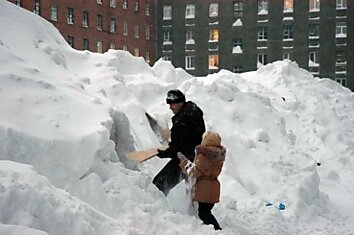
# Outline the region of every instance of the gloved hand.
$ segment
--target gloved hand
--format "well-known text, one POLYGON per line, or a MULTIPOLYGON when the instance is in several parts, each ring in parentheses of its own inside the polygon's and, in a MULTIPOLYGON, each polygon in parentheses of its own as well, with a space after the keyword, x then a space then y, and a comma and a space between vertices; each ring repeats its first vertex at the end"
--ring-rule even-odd
POLYGON ((180 169, 184 172, 185 172, 186 165, 188 164, 188 160, 182 160, 179 165, 180 169))

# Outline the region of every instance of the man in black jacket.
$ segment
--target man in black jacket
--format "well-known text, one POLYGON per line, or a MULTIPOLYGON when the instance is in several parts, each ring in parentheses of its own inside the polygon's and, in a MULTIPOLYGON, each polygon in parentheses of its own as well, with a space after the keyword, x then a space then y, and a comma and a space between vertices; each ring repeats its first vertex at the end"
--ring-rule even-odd
POLYGON ((170 105, 170 108, 174 114, 172 118, 171 139, 169 146, 166 150, 158 150, 157 156, 161 158, 172 158, 155 177, 153 182, 157 187, 166 196, 172 188, 176 186, 184 178, 179 166, 180 161, 177 156, 177 152, 180 152, 186 156, 189 160, 193 162, 195 155, 195 147, 201 143, 203 133, 205 132, 205 127, 202 110, 194 103, 190 101, 186 102, 184 94, 179 90, 170 90, 167 94, 166 102, 170 105))

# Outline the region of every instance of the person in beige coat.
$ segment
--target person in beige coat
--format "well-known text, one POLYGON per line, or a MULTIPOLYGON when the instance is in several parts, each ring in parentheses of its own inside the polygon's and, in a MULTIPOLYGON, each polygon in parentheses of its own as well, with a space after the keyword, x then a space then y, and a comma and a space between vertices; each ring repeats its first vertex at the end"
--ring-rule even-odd
POLYGON ((195 183, 192 188, 192 200, 198 202, 198 215, 204 224, 212 224, 216 230, 222 230, 215 218, 212 214, 211 211, 215 204, 220 201, 220 183, 217 178, 221 172, 226 153, 226 149, 221 144, 221 138, 219 133, 209 131, 204 133, 202 143, 196 147, 196 155, 192 169, 187 169, 188 164, 188 160, 181 161, 180 166, 183 172, 191 177, 194 177, 195 183))

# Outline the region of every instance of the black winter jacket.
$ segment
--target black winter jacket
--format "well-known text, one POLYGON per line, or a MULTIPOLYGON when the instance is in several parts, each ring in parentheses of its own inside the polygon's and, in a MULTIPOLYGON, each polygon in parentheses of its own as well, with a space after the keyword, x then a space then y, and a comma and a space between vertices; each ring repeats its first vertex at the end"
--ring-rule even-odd
POLYGON ((164 151, 159 151, 158 156, 162 158, 177 158, 177 152, 181 152, 188 158, 192 161, 194 160, 195 152, 195 147, 200 144, 202 140, 202 136, 205 131, 205 127, 202 110, 194 103, 189 101, 184 103, 184 104, 177 114, 172 117, 171 140, 168 148, 164 151))

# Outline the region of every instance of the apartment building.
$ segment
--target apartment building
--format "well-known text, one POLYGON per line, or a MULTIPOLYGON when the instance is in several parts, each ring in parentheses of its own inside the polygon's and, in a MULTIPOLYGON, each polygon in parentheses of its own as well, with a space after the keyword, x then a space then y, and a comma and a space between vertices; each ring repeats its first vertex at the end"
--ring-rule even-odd
POLYGON ((182 67, 192 74, 198 76, 203 76, 224 69, 230 70, 237 73, 255 70, 261 66, 274 61, 288 59, 298 62, 299 66, 309 71, 316 76, 330 78, 354 90, 354 0, 158 0, 157 5, 157 56, 170 61, 177 67, 182 67))
POLYGON ((81 50, 88 50, 101 53, 108 51, 108 49, 118 49, 125 50, 136 56, 144 57, 147 62, 153 64, 156 59, 156 32, 155 0, 7 0, 13 3, 43 17, 54 25, 73 48, 81 50))

